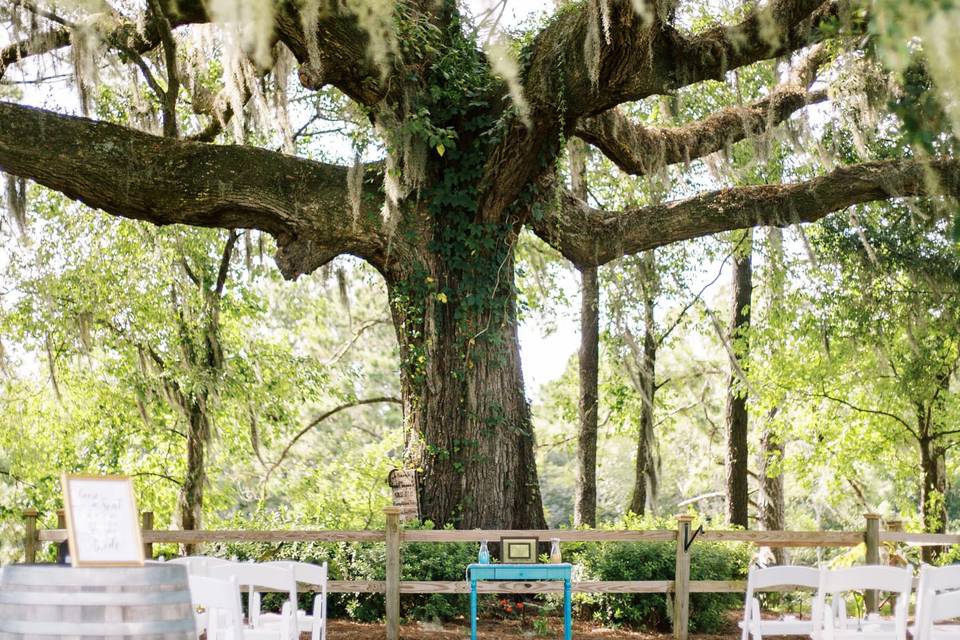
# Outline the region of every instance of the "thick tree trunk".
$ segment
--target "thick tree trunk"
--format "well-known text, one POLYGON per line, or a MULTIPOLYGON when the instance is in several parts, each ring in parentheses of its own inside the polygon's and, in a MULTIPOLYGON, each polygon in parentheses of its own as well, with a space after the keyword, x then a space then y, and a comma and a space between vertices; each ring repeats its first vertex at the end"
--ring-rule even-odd
MULTIPOLYGON (((934 438, 924 435, 919 442, 921 458, 922 481, 921 486, 921 513, 925 533, 944 533, 946 529, 947 515, 945 501, 947 484, 945 462, 945 451, 934 438)), ((926 546, 922 548, 922 556, 924 561, 931 562, 943 551, 944 547, 926 546)), ((920 433, 929 432, 929 429, 922 429, 920 433)))
POLYGON ((731 322, 728 337, 731 354, 731 366, 726 407, 727 443, 726 469, 727 477, 727 516, 730 524, 748 528, 748 421, 746 381, 743 376, 749 351, 747 330, 750 322, 750 305, 752 293, 752 232, 748 230, 743 235, 734 251, 731 322))
MULTIPOLYGON (((579 422, 577 456, 577 472, 574 509, 574 524, 595 527, 597 520, 597 496, 596 477, 598 422, 599 319, 599 288, 597 267, 587 267, 581 271, 581 342, 579 352, 579 422)), ((585 179, 587 152, 584 142, 574 138, 568 144, 572 192, 583 200, 587 200, 587 187, 585 179)))
POLYGON ((401 352, 403 391, 408 428, 408 463, 421 468, 420 496, 422 516, 438 525, 451 523, 460 528, 546 528, 534 452, 535 439, 522 376, 516 322, 512 247, 504 260, 494 299, 484 301, 479 311, 458 295, 426 295, 423 309, 414 303, 421 296, 409 294, 410 282, 446 283, 446 289, 458 293, 461 289, 448 261, 427 254, 424 260, 430 276, 422 273, 388 283, 401 352))
POLYGON ((648 503, 654 499, 653 491, 655 484, 656 472, 653 453, 654 445, 654 405, 656 389, 656 361, 658 344, 654 314, 655 305, 656 275, 655 254, 653 250, 644 253, 642 257, 644 285, 644 333, 642 357, 639 368, 640 391, 642 403, 638 433, 634 486, 628 511, 640 515, 645 515, 648 503))

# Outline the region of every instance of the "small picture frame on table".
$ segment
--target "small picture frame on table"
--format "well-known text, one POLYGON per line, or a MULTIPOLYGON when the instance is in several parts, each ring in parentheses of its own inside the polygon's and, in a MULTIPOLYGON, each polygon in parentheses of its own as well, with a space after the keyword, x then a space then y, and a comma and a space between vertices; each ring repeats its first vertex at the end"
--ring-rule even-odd
POLYGON ((528 564, 537 562, 537 550, 538 538, 534 537, 503 537, 500 539, 501 551, 501 561, 505 564, 528 564))

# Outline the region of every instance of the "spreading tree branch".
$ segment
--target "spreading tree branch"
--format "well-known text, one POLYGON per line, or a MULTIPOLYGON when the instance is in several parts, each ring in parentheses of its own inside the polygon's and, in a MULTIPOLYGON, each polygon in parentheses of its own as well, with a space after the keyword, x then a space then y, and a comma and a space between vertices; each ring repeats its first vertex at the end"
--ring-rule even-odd
POLYGON ((252 147, 218 146, 162 138, 115 125, 0 101, 0 169, 9 174, 25 177, 113 215, 161 224, 179 223, 228 229, 253 228, 271 233, 278 242, 278 265, 288 278, 310 272, 343 252, 356 255, 381 268, 386 268, 388 238, 380 217, 380 177, 368 171, 361 190, 358 216, 348 199, 347 168, 306 160, 252 147))
MULTIPOLYGON (((820 27, 826 22, 840 18, 842 13, 849 13, 850 6, 845 6, 838 0, 772 0, 756 8, 742 22, 729 26, 718 26, 690 37, 679 36, 674 47, 677 88, 710 79, 719 80, 729 71, 759 61, 785 55, 822 40, 825 35, 820 27)), ((864 25, 861 20, 850 26, 860 30, 864 25)))
POLYGON ((810 104, 824 102, 827 98, 827 91, 809 91, 820 67, 828 58, 827 49, 822 45, 815 45, 802 57, 783 83, 774 88, 769 95, 748 105, 735 105, 720 110, 699 121, 675 127, 648 127, 633 123, 623 112, 615 108, 595 116, 582 118, 575 124, 574 134, 595 146, 625 172, 634 175, 650 174, 664 166, 693 160, 721 150, 736 142, 762 133, 787 119, 798 110, 810 104))
POLYGON ((731 106, 718 111, 702 120, 678 127, 647 127, 635 124, 619 109, 613 109, 596 116, 580 119, 574 131, 575 135, 595 146, 624 172, 634 175, 647 175, 666 165, 687 162, 723 149, 740 140, 757 135, 787 119, 792 114, 806 105, 826 101, 826 91, 807 92, 804 88, 796 86, 779 87, 769 96, 746 106, 731 106))
POLYGON ((670 18, 644 16, 635 12, 634 3, 624 0, 609 0, 602 11, 599 2, 585 2, 579 10, 563 13, 537 36, 524 84, 525 91, 534 111, 541 105, 551 105, 556 113, 559 93, 563 98, 563 114, 571 125, 579 118, 601 113, 619 104, 673 91, 707 79, 721 79, 728 71, 760 61, 786 55, 824 39, 820 25, 839 16, 841 0, 773 0, 758 7, 738 24, 720 25, 692 35, 683 33, 670 23, 670 18))
POLYGON ((66 46, 70 44, 70 30, 62 28, 56 28, 34 34, 0 49, 0 79, 9 67, 23 59, 47 53, 66 46))
POLYGON ((813 222, 832 212, 844 209, 855 204, 898 197, 942 194, 960 196, 960 160, 938 159, 933 161, 899 160, 871 162, 842 167, 824 175, 799 183, 736 187, 703 193, 688 199, 622 211, 604 211, 595 209, 566 192, 561 194, 559 204, 531 223, 535 233, 579 267, 595 264, 601 265, 615 258, 679 241, 735 229, 757 226, 786 226, 803 222, 813 222))

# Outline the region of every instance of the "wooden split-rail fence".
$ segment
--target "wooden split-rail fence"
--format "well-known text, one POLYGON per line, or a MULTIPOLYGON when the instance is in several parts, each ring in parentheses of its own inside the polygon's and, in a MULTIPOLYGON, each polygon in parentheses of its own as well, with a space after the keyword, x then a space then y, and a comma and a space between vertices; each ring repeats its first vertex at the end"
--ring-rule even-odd
MULTIPOLYGON (((327 591, 346 593, 384 593, 386 600, 386 631, 388 640, 399 639, 401 594, 469 593, 467 581, 421 581, 400 579, 402 544, 416 542, 451 543, 494 541, 510 536, 537 537, 543 540, 558 539, 562 542, 644 542, 677 541, 675 580, 641 581, 586 581, 572 583, 573 593, 667 593, 673 596, 673 632, 675 640, 687 640, 690 593, 743 593, 746 587, 745 581, 709 580, 690 580, 690 551, 695 540, 751 543, 757 546, 774 547, 853 547, 864 543, 866 564, 879 564, 881 544, 946 545, 960 544, 960 535, 909 533, 901 531, 900 521, 887 521, 885 530, 881 531, 880 515, 866 514, 864 531, 779 531, 707 530, 697 534, 691 528, 693 516, 679 515, 677 530, 407 530, 400 527, 399 509, 389 506, 385 511, 387 524, 383 530, 340 531, 336 530, 303 530, 255 531, 233 530, 154 530, 152 513, 144 512, 142 527, 146 558, 153 557, 153 543, 196 544, 234 542, 282 543, 287 542, 357 542, 386 544, 385 581, 329 581, 327 591)), ((39 529, 36 509, 24 512, 25 524, 25 558, 28 563, 35 562, 40 543, 60 543, 66 540, 65 524, 60 513, 57 529, 39 529)), ((563 584, 555 582, 483 582, 478 584, 479 593, 561 593, 563 584)), ((876 594, 867 593, 866 604, 869 611, 877 610, 876 594)))

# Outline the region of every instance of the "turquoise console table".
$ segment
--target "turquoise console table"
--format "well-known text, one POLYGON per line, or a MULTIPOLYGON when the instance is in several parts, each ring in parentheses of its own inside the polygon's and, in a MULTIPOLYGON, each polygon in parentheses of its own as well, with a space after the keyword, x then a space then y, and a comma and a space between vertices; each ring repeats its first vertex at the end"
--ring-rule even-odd
POLYGON ((477 640, 477 581, 520 581, 518 582, 548 580, 563 581, 564 603, 564 640, 572 640, 571 591, 571 575, 572 565, 568 563, 559 564, 470 564, 467 569, 467 578, 470 583, 470 600, 471 640, 477 640))

